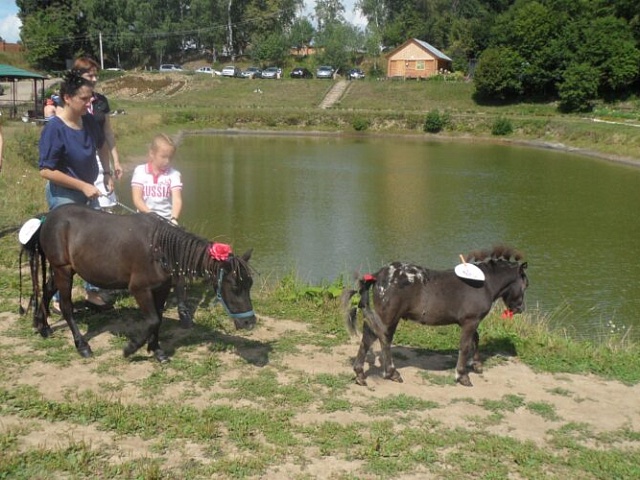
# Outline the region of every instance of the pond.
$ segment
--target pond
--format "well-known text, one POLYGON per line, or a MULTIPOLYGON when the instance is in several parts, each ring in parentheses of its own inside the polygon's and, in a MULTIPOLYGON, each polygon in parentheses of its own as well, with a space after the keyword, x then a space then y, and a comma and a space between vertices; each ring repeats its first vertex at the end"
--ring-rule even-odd
POLYGON ((523 252, 529 264, 530 287, 527 294, 527 309, 538 309, 553 326, 567 328, 574 336, 600 337, 633 325, 632 335, 639 339, 640 314, 639 221, 636 210, 640 205, 640 169, 558 151, 491 144, 439 142, 405 138, 370 138, 323 136, 200 135, 187 137, 180 147, 175 166, 183 173, 185 206, 181 224, 192 232, 232 243, 238 251, 254 247, 253 263, 264 280, 275 281, 290 273, 308 284, 328 283, 343 275, 349 282, 355 272, 373 272, 389 261, 403 260, 438 269, 453 268, 459 261, 459 254, 499 244, 510 244, 523 252))

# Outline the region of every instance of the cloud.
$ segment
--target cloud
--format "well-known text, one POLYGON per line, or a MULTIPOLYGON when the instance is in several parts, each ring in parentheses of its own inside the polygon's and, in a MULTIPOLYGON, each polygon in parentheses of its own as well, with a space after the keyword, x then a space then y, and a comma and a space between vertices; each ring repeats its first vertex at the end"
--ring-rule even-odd
POLYGON ((8 15, 0 19, 0 35, 6 42, 13 43, 17 42, 19 40, 20 30, 22 25, 20 19, 14 14, 8 15))

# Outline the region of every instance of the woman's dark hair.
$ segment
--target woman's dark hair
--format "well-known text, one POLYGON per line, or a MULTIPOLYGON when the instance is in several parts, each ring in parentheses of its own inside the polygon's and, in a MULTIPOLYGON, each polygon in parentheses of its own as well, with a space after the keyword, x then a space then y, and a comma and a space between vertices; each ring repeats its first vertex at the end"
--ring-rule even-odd
POLYGON ((75 96, 79 89, 84 86, 88 86, 93 88, 93 84, 89 81, 82 77, 82 74, 77 70, 69 70, 65 75, 62 83, 60 87, 60 96, 63 100, 65 95, 75 96))

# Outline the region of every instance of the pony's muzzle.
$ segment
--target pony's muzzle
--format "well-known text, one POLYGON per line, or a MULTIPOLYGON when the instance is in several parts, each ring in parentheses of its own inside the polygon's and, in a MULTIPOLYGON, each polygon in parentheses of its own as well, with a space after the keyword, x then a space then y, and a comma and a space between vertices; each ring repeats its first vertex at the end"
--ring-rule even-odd
POLYGON ((256 324, 256 319, 255 315, 242 318, 233 318, 236 329, 252 330, 256 324))

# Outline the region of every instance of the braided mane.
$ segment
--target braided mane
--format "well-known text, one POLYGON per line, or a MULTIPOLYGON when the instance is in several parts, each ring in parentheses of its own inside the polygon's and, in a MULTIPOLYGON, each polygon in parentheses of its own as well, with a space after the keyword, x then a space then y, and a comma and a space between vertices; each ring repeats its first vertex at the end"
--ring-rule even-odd
POLYGON ((151 247, 158 259, 164 263, 164 267, 175 277, 185 277, 190 280, 199 277, 216 278, 223 263, 230 262, 232 271, 240 271, 243 267, 245 272, 249 273, 249 266, 242 258, 231 254, 225 262, 215 260, 209 254, 209 241, 174 225, 165 219, 155 214, 149 216, 154 219, 155 223, 151 239, 151 247))
POLYGON ((502 260, 512 262, 510 261, 519 262, 524 256, 518 251, 511 247, 503 245, 498 245, 489 250, 479 250, 473 251, 466 255, 465 259, 467 262, 474 263, 502 260))

